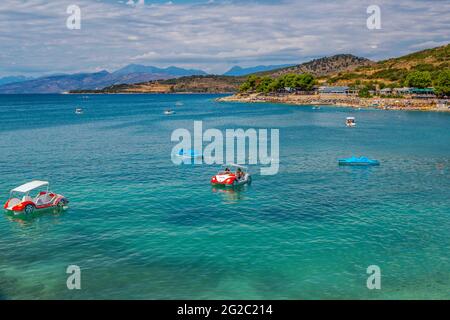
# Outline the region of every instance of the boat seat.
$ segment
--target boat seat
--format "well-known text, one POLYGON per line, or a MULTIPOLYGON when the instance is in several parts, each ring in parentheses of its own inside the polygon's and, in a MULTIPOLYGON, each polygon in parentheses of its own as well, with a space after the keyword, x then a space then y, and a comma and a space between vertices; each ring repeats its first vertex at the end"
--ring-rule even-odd
POLYGON ((51 194, 46 193, 42 195, 38 195, 35 199, 35 201, 34 201, 36 205, 43 205, 48 203, 53 199, 52 194, 51 194))
POLYGON ((20 199, 14 198, 12 199, 10 199, 8 203, 8 208, 12 208, 17 205, 21 203, 20 199))
POLYGON ((33 202, 33 199, 29 196, 25 196, 22 198, 22 202, 26 202, 30 201, 33 202))

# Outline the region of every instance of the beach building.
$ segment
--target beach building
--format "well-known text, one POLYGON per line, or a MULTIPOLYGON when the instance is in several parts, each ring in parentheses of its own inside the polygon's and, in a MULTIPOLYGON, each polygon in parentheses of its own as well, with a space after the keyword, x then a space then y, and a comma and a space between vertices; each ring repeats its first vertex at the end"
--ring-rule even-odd
POLYGON ((393 89, 391 88, 386 88, 382 89, 378 92, 382 95, 391 95, 393 93, 393 89))
POLYGON ((394 88, 393 91, 394 94, 411 96, 417 98, 431 98, 435 97, 435 95, 434 88, 415 88, 405 87, 403 88, 394 88))
POLYGON ((288 87, 284 87, 284 88, 277 90, 277 94, 288 94, 307 95, 313 95, 316 93, 313 89, 313 91, 306 91, 302 88, 296 88, 288 87))
POLYGON ((410 94, 410 88, 405 87, 403 88, 395 88, 392 90, 393 94, 400 95, 406 95, 410 94))
POLYGON ((276 92, 269 93, 268 95, 274 96, 278 96, 287 95, 293 93, 293 92, 292 88, 288 87, 284 87, 284 88, 277 89, 276 92))
POLYGON ((435 98, 436 96, 433 88, 425 88, 421 89, 417 88, 412 88, 411 93, 412 97, 417 98, 435 98))
POLYGON ((358 94, 359 91, 355 89, 351 89, 350 87, 346 86, 322 86, 318 88, 318 92, 321 94, 337 94, 350 95, 354 95, 358 94))

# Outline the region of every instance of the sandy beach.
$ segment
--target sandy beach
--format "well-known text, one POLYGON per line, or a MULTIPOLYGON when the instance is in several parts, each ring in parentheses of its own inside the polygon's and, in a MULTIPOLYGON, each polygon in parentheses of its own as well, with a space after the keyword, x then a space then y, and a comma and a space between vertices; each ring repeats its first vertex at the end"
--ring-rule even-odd
POLYGON ((450 108, 448 103, 443 105, 442 100, 436 99, 400 98, 362 98, 354 96, 335 94, 298 95, 297 94, 283 95, 267 95, 255 93, 256 94, 238 94, 217 99, 217 101, 228 102, 263 103, 278 103, 298 105, 331 105, 344 107, 365 108, 369 107, 386 110, 430 111, 450 112, 450 108))

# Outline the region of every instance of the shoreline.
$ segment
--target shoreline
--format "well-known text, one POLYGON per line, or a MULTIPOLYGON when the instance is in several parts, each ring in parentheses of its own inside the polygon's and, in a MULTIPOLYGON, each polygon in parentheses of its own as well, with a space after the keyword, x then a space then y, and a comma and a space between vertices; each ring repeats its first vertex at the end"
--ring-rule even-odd
POLYGON ((214 92, 81 92, 69 92, 67 93, 57 93, 55 94, 77 95, 232 95, 235 93, 231 92, 222 92, 218 93, 214 92))
POLYGON ((359 108, 371 108, 383 110, 421 111, 446 112, 450 112, 450 105, 448 104, 444 107, 438 107, 438 99, 398 98, 362 98, 355 96, 350 96, 334 94, 300 95, 293 94, 285 95, 242 94, 236 94, 231 96, 215 99, 219 102, 231 102, 254 103, 273 103, 295 105, 306 105, 329 106, 359 108))

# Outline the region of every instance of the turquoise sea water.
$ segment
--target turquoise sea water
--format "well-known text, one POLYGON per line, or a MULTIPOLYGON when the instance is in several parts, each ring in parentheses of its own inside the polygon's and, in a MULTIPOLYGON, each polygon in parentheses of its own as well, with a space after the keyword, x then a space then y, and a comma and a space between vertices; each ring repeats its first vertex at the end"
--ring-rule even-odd
POLYGON ((138 95, 90 96, 86 99, 78 95, 31 95, 27 96, 0 96, 0 194, 4 202, 11 188, 33 179, 50 180, 54 191, 70 198, 70 209, 62 214, 46 213, 28 221, 12 219, 4 214, 0 215, 0 298, 7 299, 381 299, 450 299, 450 114, 364 110, 327 107, 317 110, 307 107, 266 104, 217 103, 213 95, 138 95), (260 176, 256 166, 252 185, 235 191, 214 190, 208 182, 219 166, 174 166, 171 161, 171 132, 177 128, 192 129, 194 120, 203 120, 205 128, 231 129, 244 128, 280 128, 280 173, 275 176, 260 176), (381 167, 365 168, 338 167, 337 158, 364 155, 381 161, 381 167), (70 292, 66 286, 66 267, 75 264, 82 269, 82 290, 70 292), (366 288, 366 268, 378 264, 382 273, 382 290, 372 292, 366 288), (348 130, 344 125, 346 116, 357 116, 358 128, 348 130), (176 109, 177 114, 169 117, 162 114, 166 108, 176 109), (85 115, 76 116, 73 110, 79 106, 85 109, 85 115))

